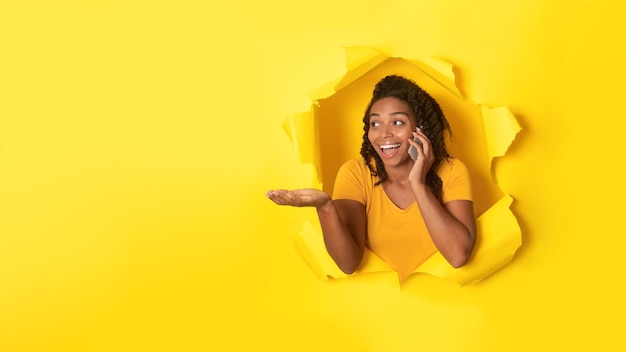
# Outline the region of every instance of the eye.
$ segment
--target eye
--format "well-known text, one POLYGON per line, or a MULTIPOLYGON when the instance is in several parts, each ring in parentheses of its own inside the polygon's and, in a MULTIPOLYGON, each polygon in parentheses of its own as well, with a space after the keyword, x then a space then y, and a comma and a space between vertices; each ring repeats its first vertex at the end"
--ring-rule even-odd
POLYGON ((380 123, 376 121, 372 121, 371 123, 370 121, 370 126, 372 127, 376 127, 380 126, 380 123))
POLYGON ((404 121, 399 120, 395 120, 394 123, 394 125, 403 125, 405 124, 404 121))

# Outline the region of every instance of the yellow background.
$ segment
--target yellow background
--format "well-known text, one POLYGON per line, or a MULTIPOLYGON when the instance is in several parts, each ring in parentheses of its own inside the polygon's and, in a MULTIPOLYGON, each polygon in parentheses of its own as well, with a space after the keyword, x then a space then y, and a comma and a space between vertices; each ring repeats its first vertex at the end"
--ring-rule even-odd
POLYGON ((621 165, 624 123, 623 104, 626 52, 623 48, 625 6, 619 1, 465 1, 459 0, 319 1, 45 1, 0 1, 0 351, 207 351, 211 350, 444 351, 614 350, 625 348, 621 321, 625 313, 622 253, 626 243, 621 202, 625 195, 621 165), (291 239, 309 210, 275 207, 263 196, 266 189, 310 185, 310 170, 300 164, 281 126, 288 115, 310 109, 308 93, 344 72, 344 46, 372 46, 389 55, 413 58, 436 55, 456 65, 459 89, 471 100, 490 106, 508 105, 523 129, 505 156, 493 162, 499 186, 515 199, 512 208, 522 227, 524 242, 513 262, 478 284, 462 288, 426 275, 411 278, 400 291, 394 275, 376 274, 331 281, 318 280, 295 253, 291 239))

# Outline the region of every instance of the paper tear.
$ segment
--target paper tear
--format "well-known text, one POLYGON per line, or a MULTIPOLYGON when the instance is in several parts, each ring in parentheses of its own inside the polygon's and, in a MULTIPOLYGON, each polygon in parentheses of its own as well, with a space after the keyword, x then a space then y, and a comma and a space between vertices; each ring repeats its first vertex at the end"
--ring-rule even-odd
POLYGON ((510 196, 504 196, 477 219, 477 242, 470 261, 463 267, 456 269, 448 264, 443 256, 438 252, 417 268, 415 272, 427 273, 456 283, 462 286, 475 283, 490 275, 501 267, 510 262, 521 243, 520 229, 515 217, 509 208, 513 200, 510 196))
POLYGON ((411 60, 412 63, 434 80, 440 84, 459 98, 463 100, 463 96, 456 85, 454 72, 453 71, 453 66, 449 63, 439 59, 430 57, 425 57, 418 60, 411 60))
POLYGON ((390 58, 372 49, 360 47, 346 48, 347 72, 335 87, 335 91, 337 91, 344 88, 390 58))
POLYGON ((283 123, 283 129, 292 143, 294 152, 303 164, 311 164, 315 169, 315 178, 318 184, 322 184, 321 155, 319 145, 319 129, 317 116, 318 104, 313 103, 309 112, 305 112, 292 115, 283 123))
MULTIPOLYGON (((480 281, 510 262, 521 243, 521 232, 516 218, 509 208, 514 198, 506 194, 477 219, 477 242, 470 261, 462 268, 454 269, 439 252, 436 253, 415 269, 413 273, 426 273, 464 286, 480 281)), ((333 81, 334 88, 330 89, 329 84, 309 94, 315 98, 310 112, 292 115, 283 126, 294 146, 294 150, 304 164, 310 164, 314 169, 315 176, 311 187, 320 188, 322 184, 317 111, 318 101, 334 94, 390 58, 373 49, 360 47, 348 47, 346 51, 346 74, 341 78, 333 81)), ((319 279, 348 277, 339 269, 326 251, 317 217, 311 217, 304 222, 301 230, 294 238, 295 249, 319 279)), ((504 155, 517 134, 521 129, 514 116, 507 107, 489 108, 481 105, 483 118, 483 126, 490 160, 504 155)), ((440 59, 427 57, 416 60, 406 60, 458 97, 464 99, 456 85, 452 65, 440 59)), ((393 271, 384 261, 367 248, 362 264, 353 275, 369 272, 393 271)), ((402 283, 407 278, 399 278, 402 283)))
MULTIPOLYGON (((347 277, 348 275, 342 272, 337 266, 326 250, 324 242, 321 236, 321 230, 317 217, 313 216, 305 220, 299 233, 296 234, 293 239, 296 250, 316 276, 320 279, 337 278, 347 277)), ((378 256, 366 247, 362 263, 355 273, 385 272, 389 272, 393 271, 389 265, 378 256)))
POLYGON ((325 253, 325 249, 323 241, 319 241, 320 229, 313 225, 311 221, 307 219, 304 222, 300 233, 294 237, 294 244, 297 252, 304 260, 314 274, 320 279, 325 279, 329 276, 334 277, 339 277, 343 274, 334 263, 331 257, 327 255, 319 255, 319 253, 325 253))
POLYGON ((502 107, 491 108, 481 105, 485 133, 489 158, 492 159, 496 157, 504 156, 508 148, 514 140, 516 135, 521 129, 515 117, 507 107, 500 106, 502 107))

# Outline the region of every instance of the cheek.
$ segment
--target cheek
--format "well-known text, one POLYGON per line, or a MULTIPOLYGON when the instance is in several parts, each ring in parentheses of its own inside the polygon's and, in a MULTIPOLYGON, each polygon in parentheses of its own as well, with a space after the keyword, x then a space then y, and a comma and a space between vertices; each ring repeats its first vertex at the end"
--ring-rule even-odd
POLYGON ((416 131, 416 127, 412 124, 405 132, 406 138, 412 138, 413 136, 413 132, 416 131))
POLYGON ((371 129, 370 129, 367 134, 368 140, 370 144, 374 144, 372 142, 372 140, 374 137, 371 129))

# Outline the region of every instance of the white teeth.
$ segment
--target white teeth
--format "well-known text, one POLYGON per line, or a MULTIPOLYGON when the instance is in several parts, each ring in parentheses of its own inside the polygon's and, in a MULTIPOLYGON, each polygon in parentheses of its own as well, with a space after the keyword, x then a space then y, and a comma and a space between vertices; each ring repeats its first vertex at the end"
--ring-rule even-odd
POLYGON ((401 145, 399 144, 395 144, 391 145, 381 145, 380 148, 383 149, 393 148, 397 148, 401 145))

